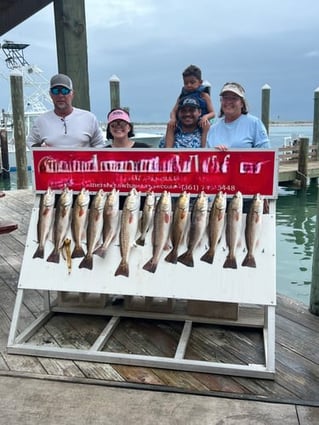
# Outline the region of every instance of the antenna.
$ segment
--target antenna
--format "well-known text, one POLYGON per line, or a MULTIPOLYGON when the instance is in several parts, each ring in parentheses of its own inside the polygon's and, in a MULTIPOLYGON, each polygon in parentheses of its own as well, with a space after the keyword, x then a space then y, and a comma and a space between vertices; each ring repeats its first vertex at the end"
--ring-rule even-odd
POLYGON ((5 40, 3 44, 2 43, 1 48, 4 53, 6 57, 5 61, 8 68, 13 70, 21 67, 22 66, 28 65, 28 63, 24 57, 24 49, 29 46, 28 44, 16 43, 9 41, 5 40))

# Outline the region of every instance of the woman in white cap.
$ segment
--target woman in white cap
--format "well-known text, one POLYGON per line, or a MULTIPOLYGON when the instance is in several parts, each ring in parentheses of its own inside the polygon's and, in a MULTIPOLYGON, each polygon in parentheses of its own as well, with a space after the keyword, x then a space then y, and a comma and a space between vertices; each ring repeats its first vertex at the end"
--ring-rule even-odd
POLYGON ((94 147, 98 148, 105 147, 105 140, 97 119, 95 115, 89 111, 74 107, 72 104, 74 95, 73 85, 70 77, 64 74, 57 74, 52 77, 50 81, 50 96, 54 105, 54 109, 40 115, 35 121, 27 139, 28 148, 33 146, 40 147, 65 148, 94 147))
POLYGON ((207 146, 221 150, 244 148, 270 148, 269 140, 265 126, 260 119, 248 113, 247 103, 245 97, 245 90, 241 85, 235 82, 231 82, 224 85, 220 93, 221 107, 219 118, 209 129, 207 137, 207 146))
POLYGON ((150 147, 146 143, 134 141, 135 140, 131 139, 134 135, 133 123, 131 121, 129 113, 125 110, 121 108, 114 108, 108 113, 107 118, 107 129, 106 133, 107 139, 113 142, 107 147, 120 148, 146 148, 150 147))

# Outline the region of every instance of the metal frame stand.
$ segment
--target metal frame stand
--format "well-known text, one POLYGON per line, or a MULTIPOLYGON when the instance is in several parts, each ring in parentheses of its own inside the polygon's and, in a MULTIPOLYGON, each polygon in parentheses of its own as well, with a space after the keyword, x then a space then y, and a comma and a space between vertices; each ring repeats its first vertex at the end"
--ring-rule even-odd
POLYGON ((186 349, 191 335, 193 321, 197 323, 197 317, 193 320, 191 316, 176 315, 150 312, 134 312, 112 307, 100 308, 70 308, 54 306, 50 299, 50 291, 44 291, 44 303, 42 313, 28 326, 18 334, 21 308, 25 289, 18 289, 9 336, 7 349, 9 354, 20 354, 65 359, 141 366, 229 375, 270 379, 274 379, 275 369, 275 306, 263 305, 263 320, 258 324, 255 316, 254 323, 216 319, 198 320, 202 322, 223 325, 231 325, 247 327, 262 327, 264 344, 265 364, 249 364, 245 365, 208 361, 190 360, 185 358, 186 349), (128 317, 152 319, 183 321, 184 326, 173 358, 148 355, 141 355, 102 351, 103 348, 120 322, 121 317, 128 317), (89 349, 74 349, 62 347, 52 347, 35 345, 28 342, 36 332, 48 322, 56 312, 110 316, 108 323, 89 349))

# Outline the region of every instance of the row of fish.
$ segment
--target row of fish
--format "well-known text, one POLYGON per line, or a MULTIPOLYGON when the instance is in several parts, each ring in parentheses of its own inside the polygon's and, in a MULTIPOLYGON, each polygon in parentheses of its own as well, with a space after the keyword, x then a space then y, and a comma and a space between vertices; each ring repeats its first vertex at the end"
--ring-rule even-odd
MULTIPOLYGON (((57 263, 60 261, 60 252, 64 253, 70 271, 72 258, 82 258, 78 268, 93 269, 93 253, 104 258, 109 247, 116 237, 119 229, 119 241, 121 260, 114 274, 129 277, 129 259, 131 250, 134 245, 144 246, 147 234, 152 227, 152 256, 143 266, 144 270, 154 274, 164 251, 169 251, 164 260, 174 264, 181 263, 189 267, 194 267, 194 251, 200 244, 207 231, 208 237, 208 248, 199 260, 212 264, 225 226, 226 243, 228 248, 228 253, 223 268, 237 268, 236 253, 240 241, 243 222, 243 198, 240 192, 235 193, 227 207, 227 198, 225 193, 219 192, 215 197, 210 209, 207 195, 203 192, 199 193, 194 203, 190 209, 190 194, 184 192, 177 198, 173 208, 171 194, 165 190, 157 201, 152 191, 146 194, 142 212, 140 215, 141 195, 134 187, 127 196, 120 216, 119 201, 119 191, 115 189, 108 193, 100 189, 94 196, 90 204, 90 194, 84 187, 76 197, 73 205, 73 191, 65 187, 59 198, 55 209, 55 193, 49 188, 41 197, 37 227, 38 239, 38 246, 33 258, 44 258, 44 248, 52 227, 53 243, 54 247, 46 261, 57 263), (187 240, 187 249, 180 256, 178 252, 184 240, 187 240), (70 223, 74 247, 71 252, 71 241, 67 236, 70 223), (86 253, 82 247, 83 236, 86 232, 86 253)), ((247 253, 241 266, 256 267, 255 252, 262 225, 264 199, 257 193, 252 200, 246 220, 245 235, 247 253)))

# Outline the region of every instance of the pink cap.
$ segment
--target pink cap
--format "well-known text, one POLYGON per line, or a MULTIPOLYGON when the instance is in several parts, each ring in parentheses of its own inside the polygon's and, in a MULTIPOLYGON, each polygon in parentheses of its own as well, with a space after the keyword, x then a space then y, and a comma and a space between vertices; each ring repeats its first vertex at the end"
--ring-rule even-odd
POLYGON ((128 123, 131 123, 130 117, 129 117, 128 113, 120 109, 116 109, 109 114, 108 119, 108 124, 116 120, 122 120, 128 123))

